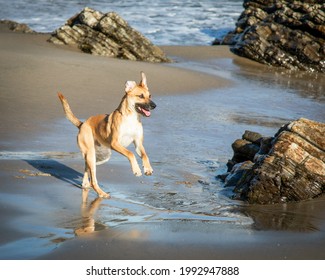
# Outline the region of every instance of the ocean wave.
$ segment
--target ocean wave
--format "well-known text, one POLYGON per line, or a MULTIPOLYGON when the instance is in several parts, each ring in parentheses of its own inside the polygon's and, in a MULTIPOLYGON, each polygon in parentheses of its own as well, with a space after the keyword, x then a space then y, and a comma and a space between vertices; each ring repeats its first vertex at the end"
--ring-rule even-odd
POLYGON ((136 1, 132 0, 118 1, 90 0, 86 1, 76 0, 65 1, 65 0, 50 1, 40 0, 0 0, 0 19, 8 19, 28 24, 34 30, 40 32, 52 32, 56 29, 64 24, 68 18, 79 12, 87 5, 104 13, 114 11, 121 15, 129 24, 149 38, 154 44, 161 45, 206 45, 211 43, 214 39, 215 30, 222 28, 234 28, 237 19, 243 9, 241 0, 224 1, 218 0, 205 0, 198 3, 188 0, 181 1, 163 0, 144 0, 136 1))

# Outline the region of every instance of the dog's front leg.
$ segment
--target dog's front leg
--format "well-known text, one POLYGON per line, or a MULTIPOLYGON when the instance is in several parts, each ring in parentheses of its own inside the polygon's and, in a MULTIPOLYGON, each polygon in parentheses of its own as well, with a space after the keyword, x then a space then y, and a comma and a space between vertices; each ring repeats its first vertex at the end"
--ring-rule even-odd
POLYGON ((144 147, 142 143, 139 143, 135 142, 136 151, 137 153, 142 159, 144 170, 145 175, 149 176, 152 175, 153 171, 153 170, 150 163, 149 159, 147 155, 144 147))
POLYGON ((121 145, 117 142, 112 142, 111 147, 114 150, 118 152, 128 158, 129 162, 130 162, 133 173, 136 176, 141 176, 142 174, 141 170, 137 162, 135 155, 130 151, 121 145))

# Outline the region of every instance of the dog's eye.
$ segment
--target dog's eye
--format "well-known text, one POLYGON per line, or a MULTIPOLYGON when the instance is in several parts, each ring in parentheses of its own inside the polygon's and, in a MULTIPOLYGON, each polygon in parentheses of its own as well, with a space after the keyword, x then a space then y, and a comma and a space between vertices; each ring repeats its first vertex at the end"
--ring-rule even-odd
POLYGON ((142 95, 138 95, 139 98, 144 99, 144 97, 145 99, 144 94, 140 94, 142 95))

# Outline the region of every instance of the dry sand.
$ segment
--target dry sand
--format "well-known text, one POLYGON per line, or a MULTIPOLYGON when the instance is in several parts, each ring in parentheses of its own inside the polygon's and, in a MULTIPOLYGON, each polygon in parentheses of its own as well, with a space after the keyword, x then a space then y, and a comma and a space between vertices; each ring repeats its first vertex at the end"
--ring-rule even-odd
MULTIPOLYGON (((132 198, 132 193, 142 192, 155 197, 155 188, 159 189, 159 181, 146 181, 147 179, 136 180, 130 173, 125 159, 118 160, 98 171, 102 182, 112 182, 111 194, 115 199, 103 201, 96 199, 93 192, 89 193, 89 204, 82 204, 82 192, 79 186, 83 165, 75 141, 76 130, 65 120, 56 93, 61 90, 68 99, 76 115, 83 119, 93 114, 109 112, 116 108, 123 94, 125 80, 139 80, 141 70, 147 74, 148 84, 154 99, 170 96, 170 103, 177 96, 200 93, 212 89, 226 88, 232 85, 232 81, 225 77, 182 68, 167 64, 153 64, 126 61, 87 55, 67 47, 59 47, 46 42, 48 34, 16 34, 0 28, 0 81, 1 115, 0 130, 1 134, 0 149, 1 180, 0 191, 0 259, 196 259, 303 259, 307 258, 320 259, 325 257, 322 247, 325 243, 324 234, 324 198, 298 206, 289 206, 292 212, 308 211, 306 220, 299 218, 294 221, 298 226, 291 231, 255 230, 249 225, 235 225, 230 222, 216 223, 206 218, 189 220, 182 218, 182 211, 173 212, 176 218, 167 218, 169 211, 161 213, 159 209, 143 204, 137 204, 117 193, 119 187, 132 198), (111 220, 113 226, 109 227, 96 214, 100 208, 106 211, 122 211, 128 221, 124 223, 121 219, 111 220), (149 221, 152 215, 162 215, 161 220, 149 221), (300 235, 299 229, 308 232, 300 235)), ((236 57, 230 53, 227 47, 163 47, 167 54, 183 61, 190 60, 226 59, 240 67, 244 65, 265 70, 264 66, 236 57)), ((192 192, 191 186, 198 182, 198 176, 189 172, 173 171, 175 186, 181 186, 186 191, 192 192)), ((270 212, 262 209, 248 208, 246 213, 258 212, 257 221, 272 229, 268 219, 275 221, 282 213, 280 208, 271 208, 275 217, 267 216, 270 212)), ((158 138, 150 138, 149 151, 156 153, 154 166, 159 166, 159 156, 166 157, 154 148, 158 138)), ((145 121, 145 129, 153 124, 150 119, 145 121)), ((165 194, 172 197, 176 194, 171 190, 165 194)), ((163 135, 165 131, 156 131, 157 135, 163 135)))

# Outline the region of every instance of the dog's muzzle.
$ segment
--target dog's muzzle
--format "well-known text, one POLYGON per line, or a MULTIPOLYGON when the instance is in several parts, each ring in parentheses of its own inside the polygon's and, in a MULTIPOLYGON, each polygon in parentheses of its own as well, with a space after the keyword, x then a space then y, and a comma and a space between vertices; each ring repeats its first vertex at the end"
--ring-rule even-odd
POLYGON ((156 108, 156 104, 152 101, 148 102, 150 103, 141 104, 143 103, 137 103, 135 106, 137 112, 146 117, 150 117, 151 113, 150 110, 152 110, 156 108))

